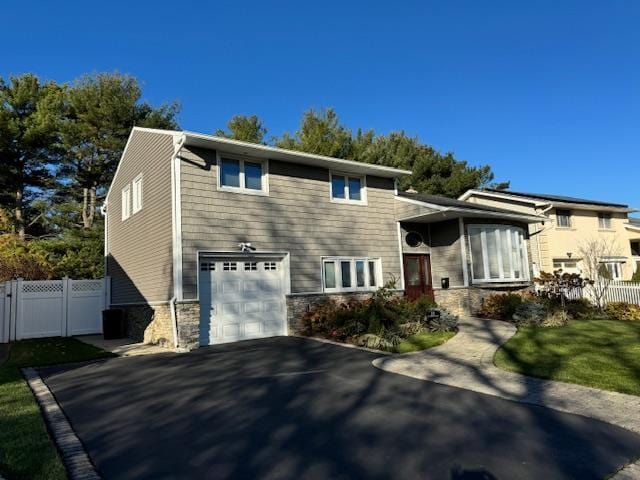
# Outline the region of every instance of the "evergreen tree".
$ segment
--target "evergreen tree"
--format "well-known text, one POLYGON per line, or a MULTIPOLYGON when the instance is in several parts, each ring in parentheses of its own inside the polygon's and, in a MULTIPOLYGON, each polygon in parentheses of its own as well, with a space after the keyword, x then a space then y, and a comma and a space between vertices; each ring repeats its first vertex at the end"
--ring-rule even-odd
POLYGON ((267 131, 262 122, 256 115, 249 116, 237 115, 231 118, 227 124, 227 131, 220 129, 216 130, 215 135, 242 141, 260 144, 265 144, 265 138, 267 131))

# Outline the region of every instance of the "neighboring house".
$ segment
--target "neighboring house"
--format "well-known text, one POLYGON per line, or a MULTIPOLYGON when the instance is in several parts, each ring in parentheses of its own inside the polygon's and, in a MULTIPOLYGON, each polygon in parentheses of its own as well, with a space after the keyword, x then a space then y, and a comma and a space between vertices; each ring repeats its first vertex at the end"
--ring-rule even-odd
POLYGON ((439 197, 396 192, 396 180, 410 172, 388 167, 309 154, 194 133, 133 128, 106 198, 105 269, 112 280, 110 305, 127 311, 129 336, 149 342, 171 344, 186 348, 301 331, 300 319, 309 308, 332 297, 339 301, 368 294, 386 283, 414 298, 426 294, 458 313, 474 312, 490 292, 529 288, 531 276, 529 264, 527 224, 540 221, 541 217, 439 197))
POLYGON ((629 218, 625 226, 628 232, 633 262, 633 266, 634 274, 640 267, 640 218, 629 218))
POLYGON ((635 229, 640 237, 640 227, 630 224, 628 214, 634 211, 626 205, 554 195, 484 189, 467 191, 459 199, 481 205, 505 208, 517 212, 547 216, 548 222, 529 225, 529 229, 533 267, 536 274, 541 271, 550 272, 559 269, 569 273, 583 273, 580 250, 583 243, 591 239, 603 238, 613 246, 611 255, 600 260, 608 269, 615 280, 630 280, 636 266, 632 252, 634 244, 630 239, 629 233, 635 229))

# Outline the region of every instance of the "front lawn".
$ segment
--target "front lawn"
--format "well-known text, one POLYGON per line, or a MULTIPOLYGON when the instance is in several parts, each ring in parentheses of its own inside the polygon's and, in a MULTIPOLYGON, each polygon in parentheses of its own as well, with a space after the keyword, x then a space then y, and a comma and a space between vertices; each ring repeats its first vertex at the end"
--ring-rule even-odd
POLYGON ((0 365, 0 474, 10 479, 42 479, 53 480, 66 478, 66 471, 49 436, 38 406, 30 389, 18 369, 28 366, 41 366, 83 361, 113 356, 112 354, 72 338, 48 338, 44 339, 25 340, 12 343, 10 347, 10 356, 6 363, 0 365))
POLYGON ((438 346, 444 343, 453 337, 456 332, 425 332, 408 337, 395 347, 395 351, 398 353, 407 353, 426 349, 438 346))
POLYGON ((521 327, 515 336, 499 349, 494 360, 497 367, 527 375, 578 384, 640 396, 640 322, 607 320, 573 320, 567 326, 542 328, 538 327, 521 327))

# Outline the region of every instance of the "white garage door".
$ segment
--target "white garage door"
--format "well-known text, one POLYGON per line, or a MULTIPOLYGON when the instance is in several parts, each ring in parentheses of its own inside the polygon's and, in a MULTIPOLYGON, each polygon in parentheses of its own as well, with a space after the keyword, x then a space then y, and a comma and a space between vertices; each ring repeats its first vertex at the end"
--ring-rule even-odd
POLYGON ((281 259, 271 258, 246 257, 240 258, 201 258, 199 275, 200 311, 200 345, 206 345, 230 342, 247 339, 283 335, 286 331, 285 288, 283 263, 281 259))

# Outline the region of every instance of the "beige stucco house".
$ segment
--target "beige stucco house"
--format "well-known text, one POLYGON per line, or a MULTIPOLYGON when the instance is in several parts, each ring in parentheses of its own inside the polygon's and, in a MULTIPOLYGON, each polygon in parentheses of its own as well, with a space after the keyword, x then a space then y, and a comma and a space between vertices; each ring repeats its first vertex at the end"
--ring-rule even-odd
POLYGON ((562 196, 483 189, 466 191, 459 199, 482 205, 508 209, 522 213, 542 215, 549 221, 529 225, 531 259, 534 273, 542 271, 550 272, 559 269, 569 273, 584 273, 580 251, 583 244, 591 239, 603 238, 612 246, 611 255, 599 260, 607 266, 615 280, 630 280, 640 261, 640 224, 637 220, 629 219, 628 214, 634 211, 628 205, 562 196))

